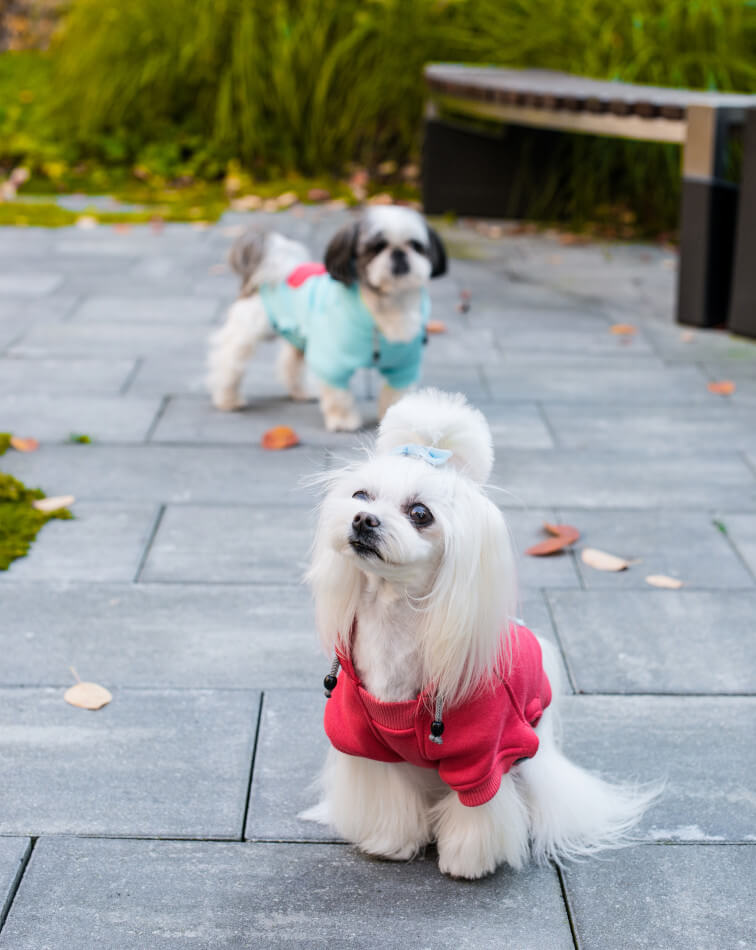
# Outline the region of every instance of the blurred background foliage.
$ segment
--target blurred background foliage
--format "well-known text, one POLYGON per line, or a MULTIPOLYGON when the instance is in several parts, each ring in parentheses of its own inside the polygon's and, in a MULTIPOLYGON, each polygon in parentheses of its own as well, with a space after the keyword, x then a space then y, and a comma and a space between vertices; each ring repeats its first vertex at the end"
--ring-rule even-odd
MULTIPOLYGON (((343 176, 349 168, 417 162, 421 143, 424 62, 442 60, 557 69, 599 78, 695 88, 756 92, 756 0, 319 0, 79 0, 0 0, 0 14, 12 7, 17 27, 24 8, 48 24, 51 5, 59 10, 59 26, 47 50, 10 50, 0 54, 0 169, 24 164, 33 171, 25 189, 80 187, 98 189, 137 180, 190 185, 244 173, 256 182, 298 176, 343 176)), ((560 159, 566 171, 538 210, 542 218, 580 223, 617 217, 644 234, 672 229, 676 223, 680 156, 677 147, 569 136, 560 159)), ((34 46, 34 40, 10 42, 5 28, 5 47, 34 46)), ((47 26, 38 45, 47 43, 47 26)))

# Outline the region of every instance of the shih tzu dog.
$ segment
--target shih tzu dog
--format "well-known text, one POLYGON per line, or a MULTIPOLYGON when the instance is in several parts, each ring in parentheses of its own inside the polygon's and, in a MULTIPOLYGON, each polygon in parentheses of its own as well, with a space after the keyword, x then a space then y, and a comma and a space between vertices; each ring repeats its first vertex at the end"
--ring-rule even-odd
POLYGON ((435 840, 441 872, 472 880, 489 874, 503 862, 519 869, 528 859, 561 861, 625 843, 628 834, 656 794, 656 789, 610 784, 566 759, 556 740, 559 666, 554 648, 514 620, 516 601, 513 551, 502 513, 483 491, 494 463, 491 436, 485 418, 460 396, 425 389, 402 399, 385 413, 374 451, 364 461, 323 477, 329 489, 322 503, 309 576, 323 648, 336 657, 326 681, 325 729, 332 743, 321 779, 322 800, 302 817, 326 824, 367 853, 398 860, 408 859, 435 840))
POLYGON ((325 266, 312 262, 306 247, 276 233, 260 234, 249 232, 239 238, 231 250, 231 264, 243 279, 239 298, 230 309, 226 323, 211 339, 208 384, 215 407, 230 411, 244 405, 239 391, 246 364, 259 342, 277 335, 284 339, 278 367, 292 399, 306 399, 303 382, 304 362, 319 380, 321 408, 327 430, 354 431, 362 425, 349 385, 351 377, 360 367, 376 367, 384 380, 379 399, 379 417, 419 378, 425 330, 430 310, 427 281, 446 272, 446 253, 440 238, 417 212, 401 206, 378 206, 369 208, 358 221, 343 228, 333 237, 326 251, 325 266))

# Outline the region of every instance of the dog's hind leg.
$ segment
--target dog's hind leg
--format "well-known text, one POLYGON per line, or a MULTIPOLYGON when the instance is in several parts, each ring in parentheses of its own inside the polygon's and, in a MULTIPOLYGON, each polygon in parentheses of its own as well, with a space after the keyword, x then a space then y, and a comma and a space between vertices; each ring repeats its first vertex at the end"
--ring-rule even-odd
POLYGON ((278 374, 281 381, 286 387, 291 398, 296 401, 305 401, 310 398, 307 392, 304 379, 305 373, 305 365, 304 352, 284 339, 278 355, 277 366, 278 374))
POLYGON ((226 322, 211 338, 208 360, 208 374, 206 380, 213 404, 216 408, 227 411, 243 407, 244 403, 240 388, 246 365, 258 344, 273 335, 265 310, 257 294, 247 297, 240 298, 230 308, 226 322))

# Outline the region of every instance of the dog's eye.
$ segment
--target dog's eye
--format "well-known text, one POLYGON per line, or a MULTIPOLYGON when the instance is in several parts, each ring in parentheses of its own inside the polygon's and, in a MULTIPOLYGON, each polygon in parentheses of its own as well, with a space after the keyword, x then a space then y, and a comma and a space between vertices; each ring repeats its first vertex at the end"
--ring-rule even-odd
POLYGON ((388 245, 385 240, 378 240, 370 245, 368 249, 371 254, 376 255, 383 251, 388 245))
POLYGON ((362 500, 370 500, 371 495, 370 497, 369 493, 363 490, 357 490, 352 496, 353 499, 362 500))
POLYGON ((412 239, 409 243, 410 247, 416 252, 420 254, 425 254, 426 250, 424 246, 421 242, 412 239))
POLYGON ((434 520, 433 516, 429 509, 424 504, 413 504, 408 511, 408 515, 413 524, 419 527, 424 527, 430 525, 434 520))

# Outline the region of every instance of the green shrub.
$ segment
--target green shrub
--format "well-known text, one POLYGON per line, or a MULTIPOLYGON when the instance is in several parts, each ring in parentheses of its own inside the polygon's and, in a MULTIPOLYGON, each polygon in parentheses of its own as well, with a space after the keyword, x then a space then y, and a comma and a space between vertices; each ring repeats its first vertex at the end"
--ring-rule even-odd
MULTIPOLYGON (((752 0, 349 0, 132 0, 122 4, 98 0, 74 0, 53 54, 55 102, 50 119, 73 154, 118 166, 137 162, 158 175, 220 177, 230 160, 237 159, 259 179, 296 171, 306 175, 341 172, 348 162, 370 165, 388 157, 401 162, 418 154, 424 91, 420 73, 426 61, 445 60, 550 68, 603 78, 721 90, 756 91, 756 3, 752 0)), ((568 175, 553 185, 545 216, 578 218, 596 214, 599 206, 622 203, 651 227, 670 226, 676 217, 679 150, 674 147, 574 137, 567 140, 563 160, 568 175)))

